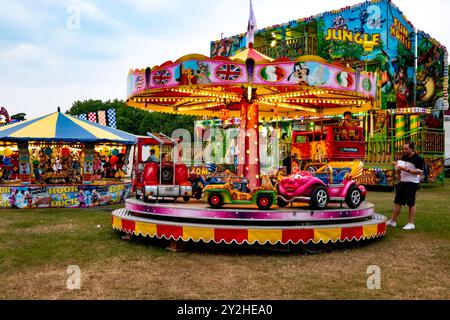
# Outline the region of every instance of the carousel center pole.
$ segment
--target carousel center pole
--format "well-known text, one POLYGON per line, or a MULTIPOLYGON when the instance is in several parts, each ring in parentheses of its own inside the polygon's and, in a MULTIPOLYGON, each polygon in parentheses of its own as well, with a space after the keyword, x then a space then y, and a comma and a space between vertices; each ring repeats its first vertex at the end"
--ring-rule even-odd
POLYGON ((241 140, 240 149, 238 172, 239 175, 248 179, 249 181, 249 187, 252 191, 255 188, 260 186, 260 171, 259 148, 259 105, 256 103, 243 102, 241 106, 241 114, 240 137, 241 140))
MULTIPOLYGON (((240 153, 239 158, 240 162, 238 174, 248 179, 249 183, 248 187, 252 190, 260 186, 260 171, 259 148, 259 105, 255 102, 254 90, 252 87, 255 62, 252 58, 248 57, 246 61, 246 66, 249 86, 247 88, 247 92, 243 91, 243 97, 241 103, 241 115, 240 136, 241 140, 240 147, 240 153)), ((250 14, 247 32, 247 47, 253 50, 254 34, 256 27, 256 19, 253 10, 252 2, 250 0, 250 14)))

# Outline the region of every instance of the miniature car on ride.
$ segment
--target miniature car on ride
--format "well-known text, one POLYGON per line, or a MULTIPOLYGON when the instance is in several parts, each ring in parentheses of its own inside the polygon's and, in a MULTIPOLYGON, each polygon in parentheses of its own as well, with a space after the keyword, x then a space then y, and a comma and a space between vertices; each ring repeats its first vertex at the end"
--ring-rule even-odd
POLYGON ((161 157, 163 151, 168 154, 178 145, 176 141, 161 133, 148 133, 148 137, 138 137, 138 141, 134 150, 132 178, 132 188, 135 193, 138 200, 142 197, 145 202, 153 198, 157 200, 160 198, 171 198, 175 200, 179 197, 183 197, 183 201, 189 201, 192 193, 192 185, 189 181, 189 174, 186 165, 178 161, 164 161, 161 157), (160 157, 156 159, 158 161, 151 161, 150 158, 144 160, 144 150, 148 152, 158 146, 160 153, 160 157))
POLYGON ((352 172, 359 173, 362 169, 362 163, 353 168, 344 166, 347 164, 337 162, 336 165, 345 165, 340 167, 333 167, 329 164, 323 163, 311 163, 306 166, 304 171, 293 173, 286 177, 282 178, 278 186, 278 191, 277 202, 278 206, 283 207, 292 202, 308 202, 313 209, 323 209, 331 202, 345 203, 348 207, 353 209, 358 207, 365 199, 367 191, 363 186, 357 185, 352 176, 352 172))
POLYGON ((263 176, 262 178, 261 187, 256 188, 250 192, 247 187, 247 183, 242 178, 234 179, 231 175, 224 184, 209 184, 203 189, 205 201, 213 208, 219 208, 226 204, 251 205, 257 205, 260 210, 268 210, 276 200, 276 190, 273 186, 268 176, 263 176))

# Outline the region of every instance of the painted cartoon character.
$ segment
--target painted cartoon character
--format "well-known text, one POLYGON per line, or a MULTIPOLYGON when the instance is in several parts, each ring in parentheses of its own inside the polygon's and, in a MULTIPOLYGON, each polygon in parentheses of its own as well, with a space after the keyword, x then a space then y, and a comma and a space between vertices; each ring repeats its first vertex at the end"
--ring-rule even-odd
POLYGON ((175 80, 178 81, 180 85, 188 85, 197 84, 197 79, 194 73, 194 70, 190 68, 186 69, 183 68, 183 64, 180 64, 179 70, 180 72, 180 77, 175 80))
POLYGON ((409 91, 407 87, 406 78, 406 71, 404 67, 400 67, 398 72, 395 77, 394 82, 394 87, 396 91, 397 101, 397 107, 400 108, 404 108, 408 107, 408 101, 409 91))
POLYGON ((27 204, 27 207, 30 208, 32 207, 33 203, 33 197, 31 193, 31 189, 29 187, 25 193, 25 200, 27 204))
POLYGON ((11 208, 17 208, 16 201, 16 197, 17 191, 15 189, 11 189, 11 193, 9 201, 10 201, 11 208))
POLYGON ((209 65, 200 61, 197 62, 198 67, 197 72, 197 83, 200 84, 210 84, 211 82, 211 80, 209 78, 210 72, 209 65))
POLYGON ((100 203, 100 199, 99 195, 97 191, 97 189, 93 189, 92 192, 92 205, 99 205, 100 203))
POLYGON ((82 189, 80 189, 78 195, 79 207, 85 207, 86 205, 84 194, 84 193, 82 189))
POLYGON ((347 30, 348 28, 347 24, 347 20, 341 15, 339 16, 338 16, 332 21, 333 27, 334 29, 338 29, 347 30))
POLYGON ((308 78, 310 71, 309 69, 305 67, 305 64, 299 62, 295 63, 294 68, 292 72, 287 79, 289 82, 292 76, 296 81, 297 81, 299 85, 303 85, 307 86, 309 85, 308 78))

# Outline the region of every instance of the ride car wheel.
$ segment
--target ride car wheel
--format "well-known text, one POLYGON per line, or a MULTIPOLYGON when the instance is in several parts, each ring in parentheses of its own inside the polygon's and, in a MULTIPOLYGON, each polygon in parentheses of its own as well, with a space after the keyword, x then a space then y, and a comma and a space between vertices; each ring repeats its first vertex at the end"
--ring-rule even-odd
POLYGON ((256 202, 259 209, 262 210, 268 210, 271 206, 273 201, 271 196, 270 196, 266 194, 261 194, 259 195, 258 196, 256 202))
POLYGON ((361 192, 357 186, 354 185, 350 187, 347 193, 345 201, 348 207, 354 209, 358 207, 360 207, 359 206, 363 200, 363 197, 361 192))
POLYGON ((289 203, 280 198, 277 198, 277 203, 278 207, 286 207, 288 204, 289 203))
POLYGON ((328 195, 324 186, 315 186, 311 194, 311 202, 310 204, 312 208, 317 209, 322 209, 326 207, 328 203, 329 199, 328 195))
POLYGON ((215 193, 211 193, 208 198, 208 204, 213 208, 219 208, 223 206, 223 197, 220 193, 214 192, 215 193))

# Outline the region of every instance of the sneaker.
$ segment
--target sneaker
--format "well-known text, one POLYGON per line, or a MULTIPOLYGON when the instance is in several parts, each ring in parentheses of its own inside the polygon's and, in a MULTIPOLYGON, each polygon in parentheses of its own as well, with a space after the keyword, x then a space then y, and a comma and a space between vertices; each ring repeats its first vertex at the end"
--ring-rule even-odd
POLYGON ((415 229, 415 225, 411 223, 406 224, 403 228, 403 230, 413 230, 415 229))
POLYGON ((393 220, 388 220, 386 224, 387 225, 395 228, 397 225, 397 223, 392 221, 393 220))

